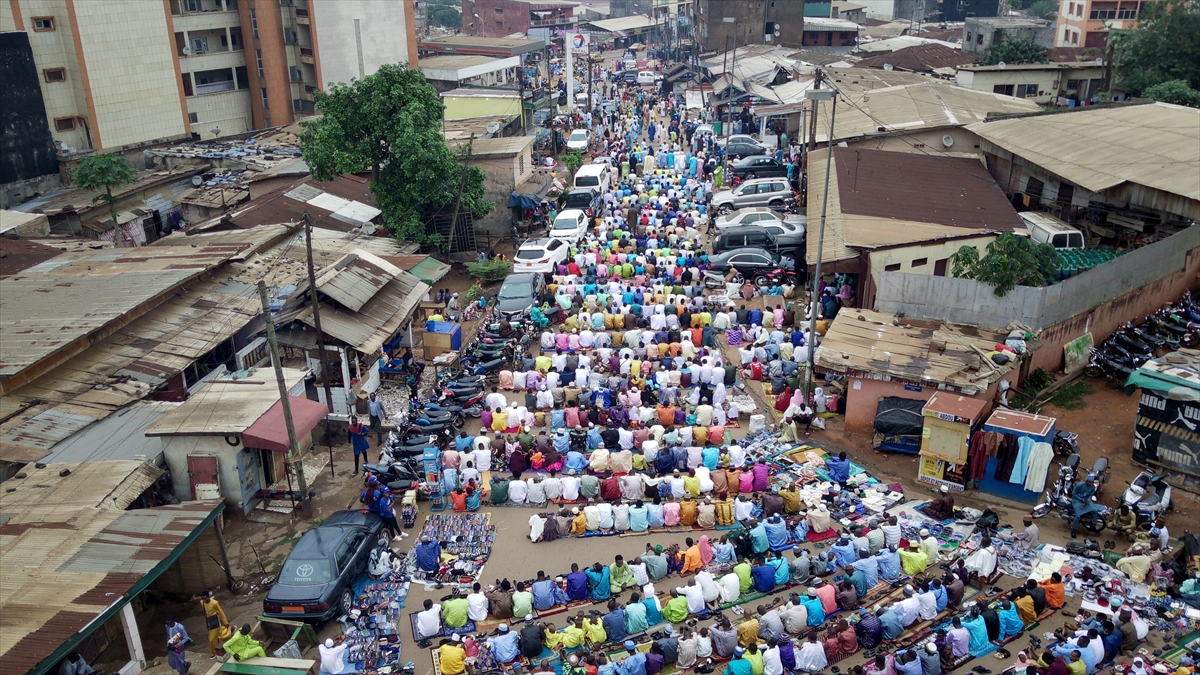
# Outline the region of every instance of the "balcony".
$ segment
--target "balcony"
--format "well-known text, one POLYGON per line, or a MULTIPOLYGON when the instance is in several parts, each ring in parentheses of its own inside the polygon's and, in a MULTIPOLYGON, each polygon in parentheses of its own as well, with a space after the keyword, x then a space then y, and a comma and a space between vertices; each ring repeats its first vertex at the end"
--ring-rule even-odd
POLYGON ((298 8, 295 10, 296 18, 296 22, 301 25, 310 25, 310 21, 309 10, 302 8, 298 8))
POLYGON ((229 91, 233 91, 236 87, 234 80, 229 80, 219 81, 202 84, 195 84, 194 89, 195 95, 200 95, 217 93, 229 91))
POLYGON ((572 25, 576 23, 576 18, 573 16, 553 16, 544 18, 531 18, 530 23, 530 27, 547 27, 565 25, 572 25))
POLYGON ((314 56, 313 49, 310 48, 300 47, 300 62, 308 64, 314 64, 314 56))

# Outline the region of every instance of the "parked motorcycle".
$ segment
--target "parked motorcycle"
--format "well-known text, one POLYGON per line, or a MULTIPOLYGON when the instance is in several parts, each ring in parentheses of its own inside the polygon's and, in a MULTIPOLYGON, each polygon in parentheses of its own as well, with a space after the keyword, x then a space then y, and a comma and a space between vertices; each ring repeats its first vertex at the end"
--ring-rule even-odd
MULTIPOLYGON (((1075 513, 1071 498, 1071 493, 1076 481, 1079 458, 1078 454, 1072 454, 1064 462, 1058 463, 1059 467, 1054 485, 1049 489, 1045 500, 1034 507, 1032 514, 1034 518, 1041 518, 1055 511, 1060 518, 1073 520, 1075 513)), ((1092 514, 1096 517, 1085 516, 1080 523, 1087 529, 1093 532, 1102 532, 1106 527, 1112 511, 1106 507, 1097 504, 1098 509, 1092 514)))
POLYGON ((1095 378, 1106 377, 1119 383, 1123 384, 1137 367, 1130 362, 1113 356, 1111 352, 1100 349, 1094 348, 1090 352, 1089 362, 1084 371, 1086 376, 1095 378))
POLYGON ((1140 472, 1134 480, 1128 483, 1128 487, 1121 498, 1123 503, 1136 513, 1139 522, 1152 522, 1172 508, 1171 498, 1172 486, 1166 482, 1165 476, 1147 469, 1140 472))

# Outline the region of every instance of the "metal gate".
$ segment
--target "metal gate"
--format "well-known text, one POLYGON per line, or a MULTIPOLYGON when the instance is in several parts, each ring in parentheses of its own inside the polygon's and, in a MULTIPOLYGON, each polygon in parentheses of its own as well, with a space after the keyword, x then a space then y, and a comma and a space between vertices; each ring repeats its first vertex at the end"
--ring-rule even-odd
POLYGON ((435 216, 429 226, 436 234, 441 234, 448 244, 448 253, 473 253, 477 251, 473 220, 473 215, 468 212, 458 214, 457 223, 452 224, 453 214, 435 216))
POLYGON ((194 455, 187 455, 187 464, 191 496, 192 500, 213 498, 220 495, 219 466, 217 457, 209 455, 198 456, 194 455))

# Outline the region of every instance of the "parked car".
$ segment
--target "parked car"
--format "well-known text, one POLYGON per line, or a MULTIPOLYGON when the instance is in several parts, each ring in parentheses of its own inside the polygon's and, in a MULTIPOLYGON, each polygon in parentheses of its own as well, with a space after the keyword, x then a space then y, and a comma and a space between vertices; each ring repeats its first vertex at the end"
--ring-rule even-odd
POLYGON ((755 226, 763 229, 775 237, 777 244, 776 252, 783 254, 793 253, 805 245, 806 226, 802 224, 786 221, 776 220, 774 221, 760 221, 755 226))
POLYGON ((746 179, 768 177, 787 177, 787 166, 772 157, 760 155, 755 155, 736 160, 732 163, 731 174, 746 179))
POLYGON ((716 144, 720 147, 724 148, 728 143, 741 144, 761 144, 755 136, 744 134, 732 134, 727 137, 721 136, 716 140, 716 144))
POLYGON ((655 73, 651 71, 640 71, 637 76, 637 82, 639 85, 654 84, 655 80, 655 73))
POLYGON ((577 209, 568 209, 559 213, 551 227, 549 237, 562 240, 566 243, 573 244, 582 239, 587 230, 588 218, 584 211, 577 209))
POLYGON ((781 221, 803 224, 805 217, 797 214, 783 214, 768 207, 747 207, 717 217, 713 224, 719 232, 727 228, 745 226, 759 223, 763 221, 781 221))
POLYGON ((278 578, 263 600, 263 616, 318 623, 350 611, 353 601, 353 586, 366 569, 371 551, 380 537, 383 524, 380 516, 356 510, 346 510, 333 513, 318 526, 305 532, 284 561, 278 578))
POLYGON ((712 199, 712 208, 723 214, 748 206, 765 206, 782 205, 785 200, 793 195, 787 179, 777 177, 748 180, 734 189, 719 193, 712 199))
POLYGON ((729 157, 738 158, 768 154, 770 149, 756 142, 736 142, 730 141, 725 147, 726 153, 729 157))
POLYGON ((585 129, 574 129, 571 133, 567 140, 566 145, 567 149, 573 151, 587 151, 590 141, 590 133, 585 129))
POLYGON ((623 81, 627 84, 637 83, 638 71, 635 69, 627 69, 622 71, 622 75, 623 81))
POLYGON ((761 227, 756 226, 728 228, 712 240, 712 249, 715 254, 730 250, 744 248, 751 248, 764 249, 770 251, 777 251, 778 244, 774 236, 761 227))
POLYGON ((592 217, 602 209, 603 204, 603 200, 599 191, 594 188, 576 188, 565 195, 561 207, 563 209, 576 209, 583 210, 588 217, 592 217))
POLYGON ((514 273, 508 275, 503 282, 497 297, 497 309, 502 320, 514 321, 522 319, 528 315, 531 308, 541 301, 544 283, 542 274, 528 273, 514 273))
POLYGON ((726 251, 710 256, 710 270, 724 276, 732 266, 746 278, 752 280, 758 285, 762 285, 759 281, 767 279, 772 275, 781 275, 787 283, 796 284, 795 264, 792 258, 754 248, 741 248, 726 251))
POLYGON ((522 244, 514 256, 513 263, 513 271, 545 274, 552 272, 555 266, 567 259, 569 245, 562 240, 546 237, 528 241, 522 244))

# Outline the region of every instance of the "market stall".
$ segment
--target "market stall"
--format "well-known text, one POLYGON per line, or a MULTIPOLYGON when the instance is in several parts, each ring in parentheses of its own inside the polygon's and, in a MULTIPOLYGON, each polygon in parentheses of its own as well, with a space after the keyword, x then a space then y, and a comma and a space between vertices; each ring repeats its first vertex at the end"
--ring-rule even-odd
POLYGON ((940 486, 945 485, 953 490, 963 490, 966 484, 965 469, 968 457, 968 440, 981 419, 989 401, 938 390, 922 408, 923 423, 918 477, 920 481, 940 486))
POLYGON ((1052 442, 1056 432, 1056 418, 1001 407, 991 414, 981 432, 1001 435, 994 441, 998 444, 996 454, 988 456, 977 488, 982 492, 1026 503, 1036 503, 1045 485, 1053 453, 1052 442))

